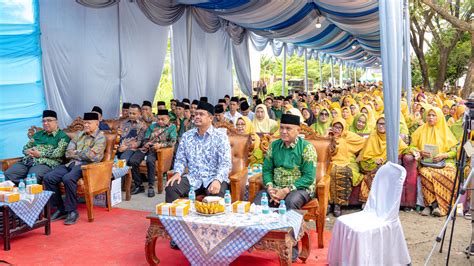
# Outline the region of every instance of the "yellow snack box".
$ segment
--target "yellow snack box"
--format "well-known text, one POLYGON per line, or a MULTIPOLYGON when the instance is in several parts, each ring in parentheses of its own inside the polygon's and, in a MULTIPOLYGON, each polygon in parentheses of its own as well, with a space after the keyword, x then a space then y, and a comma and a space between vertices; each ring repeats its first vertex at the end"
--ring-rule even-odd
POLYGON ((161 203, 157 205, 156 206, 156 214, 160 215, 169 216, 175 216, 182 217, 188 215, 190 206, 186 204, 165 203, 161 203))
POLYGON ((5 187, 0 187, 0 191, 7 191, 8 192, 13 191, 13 188, 15 187, 11 186, 12 187, 8 186, 3 186, 5 187))
POLYGON ((248 213, 250 209, 251 203, 247 201, 237 201, 232 204, 232 211, 235 213, 248 213))
POLYGON ((191 204, 191 201, 188 199, 175 199, 177 200, 173 201, 173 204, 184 204, 189 206, 190 208, 191 204))
POLYGON ((0 194, 0 201, 2 202, 11 203, 16 202, 20 200, 20 194, 16 192, 3 192, 1 193, 0 194))
POLYGON ((32 185, 28 185, 27 188, 27 193, 32 194, 38 194, 42 192, 43 192, 43 186, 38 184, 34 184, 32 185))

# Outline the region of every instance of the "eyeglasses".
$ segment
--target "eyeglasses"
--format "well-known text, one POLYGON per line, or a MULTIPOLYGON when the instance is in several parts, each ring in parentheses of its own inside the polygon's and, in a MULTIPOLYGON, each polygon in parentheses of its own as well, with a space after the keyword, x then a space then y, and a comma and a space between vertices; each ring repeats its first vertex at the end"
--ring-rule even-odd
POLYGON ((43 118, 42 123, 50 123, 56 121, 56 119, 44 119, 43 118))
POLYGON ((321 112, 323 113, 320 113, 321 116, 329 116, 329 113, 321 112))

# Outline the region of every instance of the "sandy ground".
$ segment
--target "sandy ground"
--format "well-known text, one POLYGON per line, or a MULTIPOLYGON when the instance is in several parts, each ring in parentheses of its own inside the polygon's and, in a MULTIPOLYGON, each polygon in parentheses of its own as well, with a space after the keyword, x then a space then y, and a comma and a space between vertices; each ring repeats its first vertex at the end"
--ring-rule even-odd
MULTIPOLYGON (((422 216, 413 210, 408 212, 404 211, 400 211, 400 217, 412 262, 412 265, 424 265, 427 257, 434 245, 436 237, 439 233, 445 221, 445 218, 441 218, 422 216)), ((449 265, 474 265, 474 257, 467 259, 464 250, 469 244, 471 236, 471 222, 463 217, 458 216, 456 220, 449 265)), ((446 261, 449 238, 449 234, 447 234, 443 249, 443 253, 439 253, 440 245, 439 243, 430 260, 428 265, 446 265, 446 261)), ((329 220, 326 224, 326 229, 331 230, 335 220, 334 216, 330 215, 329 220)), ((359 210, 350 210, 342 212, 344 214, 357 211, 359 210)), ((449 223, 448 232, 450 232, 452 223, 449 223)))
MULTIPOLYGON (((425 217, 420 215, 414 211, 406 212, 400 210, 400 217, 404 231, 413 265, 423 265, 435 242, 435 239, 445 222, 445 218, 425 217)), ((450 265, 474 265, 474 257, 468 260, 463 252, 469 243, 471 235, 471 222, 463 217, 457 217, 450 260, 450 265)), ((164 194, 157 195, 153 198, 147 198, 144 193, 133 196, 131 201, 121 203, 115 207, 147 211, 152 211, 157 203, 164 201, 164 194)), ((439 253, 439 244, 428 265, 445 265, 446 261, 448 242, 449 238, 447 238, 444 246, 443 253, 439 253)), ((335 220, 333 216, 329 214, 326 226, 326 230, 331 230, 335 220)), ((358 209, 352 209, 350 210, 344 210, 342 214, 358 211, 358 209)), ((449 230, 452 228, 450 222, 449 230)))

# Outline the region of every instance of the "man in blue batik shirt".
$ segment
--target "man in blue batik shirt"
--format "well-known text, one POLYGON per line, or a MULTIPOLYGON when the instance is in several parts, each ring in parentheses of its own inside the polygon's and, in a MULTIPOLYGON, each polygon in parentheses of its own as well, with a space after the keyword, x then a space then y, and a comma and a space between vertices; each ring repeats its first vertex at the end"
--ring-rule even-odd
POLYGON ((196 127, 184 133, 178 148, 174 164, 173 177, 169 179, 166 185, 166 202, 171 202, 181 197, 187 197, 191 187, 195 190, 196 195, 214 195, 223 197, 229 188, 229 179, 228 177, 232 167, 230 143, 227 134, 214 128, 212 125, 214 113, 214 106, 208 103, 200 102, 195 113, 194 123, 196 127), (184 172, 187 167, 187 173, 184 172))

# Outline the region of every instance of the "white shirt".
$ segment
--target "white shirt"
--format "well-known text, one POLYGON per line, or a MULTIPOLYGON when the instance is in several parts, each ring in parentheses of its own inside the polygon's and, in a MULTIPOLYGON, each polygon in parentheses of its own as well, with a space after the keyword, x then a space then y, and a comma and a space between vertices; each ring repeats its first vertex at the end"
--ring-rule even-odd
POLYGON ((235 127, 238 118, 243 117, 241 116, 243 115, 238 112, 237 111, 233 117, 230 112, 231 111, 227 111, 226 113, 225 111, 225 118, 227 119, 234 124, 235 127))

